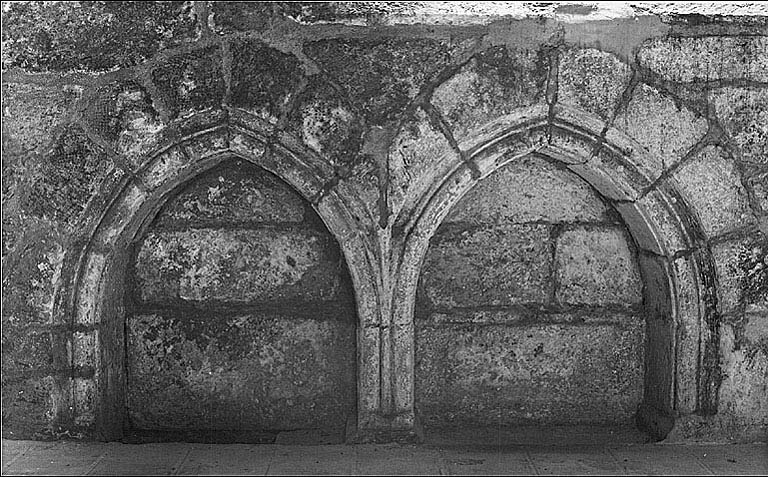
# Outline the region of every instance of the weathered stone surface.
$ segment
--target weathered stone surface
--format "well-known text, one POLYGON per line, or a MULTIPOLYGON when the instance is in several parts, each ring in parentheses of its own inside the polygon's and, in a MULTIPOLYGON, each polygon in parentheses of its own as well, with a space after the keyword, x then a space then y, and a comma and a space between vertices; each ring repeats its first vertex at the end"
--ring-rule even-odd
POLYGON ((301 299, 307 301, 322 301, 335 298, 341 283, 340 257, 338 249, 331 236, 300 228, 262 228, 254 230, 221 230, 203 229, 184 231, 150 233, 138 248, 136 267, 139 292, 143 301, 165 303, 179 300, 196 302, 201 301, 259 302, 289 299, 301 299))
POLYGON ((547 301, 550 294, 551 276, 550 225, 506 225, 489 228, 452 230, 448 227, 441 228, 431 242, 423 267, 421 289, 433 305, 439 307, 466 307, 507 305, 518 303, 547 301))
POLYGON ((609 199, 620 201, 630 201, 638 199, 643 191, 651 185, 651 177, 659 172, 659 168, 654 171, 652 164, 646 164, 636 160, 632 155, 632 151, 624 150, 616 147, 604 145, 586 164, 572 164, 567 166, 585 180, 603 196, 609 199))
POLYGON ((187 116, 193 112, 219 106, 222 102, 225 90, 220 53, 218 47, 210 47, 173 57, 159 64, 152 73, 152 79, 161 94, 171 119, 181 116, 187 116))
POLYGON ((768 305, 768 264, 765 260, 768 244, 764 239, 747 238, 720 243, 712 247, 712 253, 716 269, 718 281, 718 311, 723 314, 738 312, 742 311, 746 305, 761 307, 768 305))
POLYGON ((686 201, 698 215, 705 233, 711 238, 730 229, 754 223, 754 217, 749 207, 746 193, 742 185, 739 173, 732 161, 723 150, 716 147, 706 147, 696 157, 679 168, 673 175, 674 182, 684 195, 686 201))
POLYGON ((512 327, 497 325, 459 325, 435 327, 416 326, 416 404, 425 426, 466 425, 486 425, 490 426, 541 423, 555 424, 596 423, 625 423, 631 420, 642 397, 643 353, 643 319, 637 317, 624 326, 600 325, 557 325, 512 327))
POLYGON ((356 162, 362 143, 363 128, 361 123, 344 97, 327 82, 322 82, 314 76, 309 79, 310 85, 303 93, 289 119, 288 128, 298 136, 302 138, 303 142, 313 150, 324 157, 335 166, 348 167, 356 162))
POLYGON ((246 161, 235 160, 223 164, 196 178, 193 184, 181 191, 179 195, 166 204, 156 218, 156 225, 160 227, 210 227, 223 224, 267 223, 298 223, 304 220, 305 204, 299 196, 284 182, 272 174, 246 161))
POLYGON ((649 223, 647 224, 639 223, 635 228, 630 222, 630 217, 626 216, 623 217, 633 235, 638 247, 660 254, 673 255, 677 252, 687 248, 687 241, 681 230, 681 225, 674 214, 674 210, 664 194, 657 190, 652 190, 632 204, 616 204, 617 209, 623 213, 626 208, 636 207, 641 209, 649 223), (651 234, 647 236, 635 232, 637 228, 646 228, 651 234))
POLYGON ((195 39, 194 17, 189 2, 174 1, 164 2, 111 2, 97 1, 82 3, 69 2, 51 3, 13 3, 3 10, 3 69, 17 66, 29 71, 108 70, 112 68, 133 66, 151 57, 160 50, 195 39))
POLYGON ((230 46, 232 57, 232 79, 230 103, 272 123, 277 122, 283 114, 283 110, 291 99, 294 92, 301 79, 302 70, 299 61, 292 55, 277 51, 257 41, 242 40, 234 42, 230 46))
POLYGON ((109 142, 117 153, 125 156, 135 165, 139 165, 142 157, 154 148, 163 136, 159 134, 165 126, 159 121, 159 113, 154 109, 150 95, 143 87, 133 80, 121 82, 117 81, 99 88, 89 103, 86 116, 86 121, 93 130, 109 142))
MULTIPOLYGON (((728 87, 715 90, 711 93, 712 100, 715 106, 718 118, 739 149, 742 160, 759 164, 768 164, 768 89, 734 88, 728 87)), ((768 57, 768 51, 763 54, 768 57)))
POLYGON ((414 319, 420 322, 420 326, 437 326, 461 324, 493 324, 517 326, 543 326, 553 324, 587 324, 591 325, 612 323, 619 324, 638 319, 633 315, 611 311, 597 311, 593 308, 575 309, 567 311, 550 306, 539 304, 512 307, 490 310, 480 308, 459 308, 447 309, 437 312, 428 312, 422 301, 422 306, 416 313, 414 319))
POLYGON ((614 125, 623 130, 645 147, 654 159, 659 161, 659 170, 650 179, 656 179, 663 171, 676 164, 689 149, 706 134, 708 126, 706 120, 656 89, 641 83, 636 88, 628 105, 615 120, 614 125))
POLYGON ((73 126, 66 129, 57 140, 42 166, 41 177, 33 186, 30 196, 27 198, 29 210, 36 215, 53 219, 71 226, 76 223, 89 200, 99 189, 99 185, 108 175, 117 173, 111 160, 90 141, 79 127, 73 126))
MULTIPOLYGON (((209 24, 213 30, 219 33, 228 33, 253 30, 262 31, 270 27, 273 22, 286 19, 291 17, 300 18, 305 5, 297 2, 213 2, 210 7, 209 24)), ((326 6, 326 2, 319 2, 315 4, 321 9, 326 6)))
POLYGON ((2 338, 2 367, 4 376, 13 377, 25 376, 27 374, 46 372, 51 372, 53 363, 50 330, 45 327, 37 325, 28 325, 24 323, 16 323, 4 320, 2 338))
POLYGON ((323 317, 323 309, 318 309, 301 317, 287 313, 287 307, 283 314, 249 313, 188 314, 172 317, 153 314, 136 316, 128 320, 128 409, 132 425, 144 429, 289 430, 299 428, 343 427, 355 404, 355 356, 354 309, 346 310, 350 315, 323 317))
POLYGON ((445 223, 459 222, 472 224, 517 223, 540 221, 555 223, 562 222, 611 221, 610 210, 592 188, 579 177, 566 169, 559 168, 543 159, 527 156, 498 170, 478 184, 457 203, 446 218, 445 223))
POLYGON ((596 115, 606 121, 610 120, 622 94, 628 85, 631 77, 631 69, 614 56, 596 49, 568 49, 562 53, 558 71, 558 102, 581 109, 596 115))
POLYGON ((750 349, 739 344, 736 340, 733 328, 727 324, 722 324, 720 331, 720 351, 723 362, 723 380, 719 389, 719 413, 732 419, 740 426, 757 424, 768 427, 768 380, 764 377, 768 376, 768 355, 765 348, 761 349, 750 349))
POLYGON ((723 314, 737 311, 742 301, 742 282, 745 277, 739 266, 739 256, 741 252, 745 251, 746 243, 740 240, 721 243, 712 247, 712 254, 715 264, 718 281, 718 311, 723 314))
POLYGON ((557 283, 556 298, 563 303, 605 304, 609 303, 624 304, 639 304, 642 299, 642 285, 636 262, 626 236, 622 230, 617 228, 579 228, 564 230, 557 240, 555 258, 557 283))
POLYGON ((471 131, 518 108, 544 101, 544 88, 548 71, 548 59, 543 53, 528 49, 512 49, 505 46, 497 46, 478 54, 455 75, 443 83, 433 92, 431 101, 447 120, 458 142, 471 131))
POLYGON ((31 324, 45 324, 50 322, 53 303, 53 294, 61 269, 64 253, 64 249, 57 236, 49 228, 39 225, 31 226, 23 232, 20 242, 24 248, 15 250, 3 259, 2 265, 4 269, 2 287, 3 304, 2 309, 2 325, 4 329, 31 324))
POLYGON ((3 372, 2 387, 2 414, 3 418, 2 435, 3 439, 32 439, 38 437, 37 433, 46 429, 49 425, 52 412, 52 394, 54 381, 52 377, 38 377, 17 381, 7 380, 5 371, 3 372))
POLYGON ((446 170, 445 164, 452 162, 449 158, 458 159, 458 154, 451 146, 446 137, 432 125, 423 110, 419 109, 411 120, 404 125, 392 142, 389 155, 389 168, 392 188, 402 195, 409 195, 415 200, 419 193, 427 188, 430 182, 446 170))
POLYGON ((40 152, 51 143, 58 125, 62 123, 68 110, 81 95, 82 87, 73 85, 63 85, 49 86, 29 84, 6 83, 2 85, 3 161, 4 165, 10 159, 9 154, 23 157, 40 152))
POLYGON ((748 185, 752 190, 758 203, 763 212, 763 216, 768 215, 768 168, 763 172, 756 171, 749 175, 747 181, 748 185))
POLYGON ((639 52, 638 57, 641 66, 647 67, 664 78, 673 81, 689 82, 707 80, 749 79, 756 81, 768 81, 768 42, 764 36, 713 37, 671 38, 656 39, 648 41, 639 52))
POLYGON ((400 114, 428 81, 433 80, 440 71, 450 64, 452 46, 450 42, 427 39, 391 39, 362 39, 353 41, 346 39, 322 40, 305 44, 304 52, 330 74, 347 93, 354 108, 365 116, 367 123, 382 125, 398 119, 400 114))

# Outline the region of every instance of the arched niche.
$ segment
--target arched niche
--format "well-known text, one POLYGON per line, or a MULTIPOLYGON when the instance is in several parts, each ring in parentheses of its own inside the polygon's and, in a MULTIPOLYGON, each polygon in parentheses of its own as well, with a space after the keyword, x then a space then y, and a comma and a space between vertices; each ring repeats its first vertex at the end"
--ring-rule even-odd
POLYGON ((717 317, 712 311, 712 260, 706 251, 695 250, 694 244, 701 235, 699 224, 670 181, 657 185, 653 182, 659 173, 652 166, 658 162, 644 155, 640 146, 617 130, 607 129, 602 122, 579 111, 558 106, 553 116, 546 105, 538 105, 495 120, 458 143, 464 154, 442 157, 420 195, 405 198, 406 206, 394 223, 398 234, 392 241, 402 244, 403 253, 396 267, 397 284, 393 296, 392 326, 399 331, 394 334, 392 369, 403 370, 393 382, 392 393, 398 413, 414 415, 414 313, 418 282, 430 240, 456 203, 486 177, 508 164, 533 154, 557 162, 586 181, 617 210, 639 250, 639 262, 642 279, 646 337, 642 401, 637 412, 638 425, 661 439, 671 430, 676 418, 694 413, 708 414, 716 411, 717 376, 705 365, 717 357, 717 317))
POLYGON ((131 436, 175 435, 181 432, 223 439, 265 433, 268 439, 281 431, 304 430, 342 435, 348 419, 355 414, 357 357, 355 348, 357 319, 352 286, 339 246, 312 207, 281 179, 248 161, 229 158, 177 188, 145 230, 140 230, 132 251, 125 284, 126 400, 126 429, 131 436))
POLYGON ((373 332, 379 320, 376 290, 377 270, 372 266, 371 247, 363 227, 355 218, 354 211, 363 209, 355 197, 340 197, 334 190, 324 191, 325 184, 333 178, 333 170, 320 159, 294 147, 286 145, 257 130, 222 125, 193 133, 164 146, 148 157, 138 169, 108 181, 85 212, 79 236, 68 252, 57 287, 54 305, 54 324, 71 330, 68 341, 59 344, 55 352, 59 365, 72 368, 71 377, 59 379, 54 395, 55 420, 60 424, 85 429, 102 440, 116 440, 122 438, 126 419, 125 279, 131 258, 131 247, 178 188, 226 160, 236 159, 247 161, 280 178, 310 204, 340 247, 353 284, 357 311, 357 415, 348 417, 364 425, 377 414, 379 404, 378 333, 373 332))

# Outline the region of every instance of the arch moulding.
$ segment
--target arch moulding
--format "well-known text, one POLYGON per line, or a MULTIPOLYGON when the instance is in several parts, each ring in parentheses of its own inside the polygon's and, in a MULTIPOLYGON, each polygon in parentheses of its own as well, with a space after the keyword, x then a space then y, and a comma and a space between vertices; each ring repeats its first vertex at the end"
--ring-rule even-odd
POLYGON ((666 437, 676 420, 687 415, 716 413, 719 378, 715 373, 718 356, 717 316, 714 310, 714 271, 712 258, 708 251, 695 245, 702 235, 698 220, 688 208, 671 179, 651 187, 661 172, 659 162, 643 153, 642 146, 629 137, 592 116, 564 106, 557 106, 552 116, 546 104, 523 109, 487 124, 459 143, 463 158, 459 154, 445 155, 433 169, 434 174, 421 189, 405 197, 403 209, 395 220, 393 243, 399 244, 402 254, 393 268, 396 272, 392 309, 394 349, 392 369, 400 370, 392 390, 398 412, 418 419, 414 409, 414 314, 417 284, 430 239, 454 205, 481 180, 506 165, 529 154, 534 154, 568 169, 589 183, 619 212, 639 250, 639 263, 644 284, 643 301, 646 318, 646 336, 644 394, 637 416, 638 424, 659 438, 666 437))
POLYGON ((269 127, 245 127, 224 122, 205 128, 163 145, 147 156, 138 169, 108 179, 86 209, 78 231, 79 237, 68 250, 57 286, 54 304, 54 325, 64 329, 66 338, 56 345, 55 357, 61 369, 71 369, 71 374, 58 380, 53 394, 55 422, 62 426, 82 429, 103 440, 120 440, 124 430, 126 385, 123 289, 130 245, 145 230, 174 190, 220 163, 233 158, 244 159, 280 177, 312 205, 341 247, 353 282, 358 315, 357 338, 357 415, 349 418, 361 428, 381 426, 379 407, 380 402, 378 273, 369 234, 358 218, 364 206, 352 192, 341 196, 334 188, 325 192, 324 187, 333 177, 333 170, 327 162, 296 145, 300 141, 276 140, 269 127))

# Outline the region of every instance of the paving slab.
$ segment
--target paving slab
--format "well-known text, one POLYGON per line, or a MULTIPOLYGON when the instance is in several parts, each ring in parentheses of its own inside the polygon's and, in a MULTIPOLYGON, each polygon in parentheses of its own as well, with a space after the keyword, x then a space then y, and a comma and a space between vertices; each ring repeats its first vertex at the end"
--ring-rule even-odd
POLYGON ((190 446, 189 456, 179 465, 176 475, 266 475, 275 453, 275 446, 269 445, 243 444, 231 444, 227 445, 213 444, 196 444, 190 446))
POLYGON ((342 475, 618 475, 768 475, 768 444, 686 445, 652 444, 580 445, 516 445, 475 442, 445 446, 426 444, 305 445, 168 443, 134 444, 67 441, 52 442, 2 441, 2 475, 342 475))

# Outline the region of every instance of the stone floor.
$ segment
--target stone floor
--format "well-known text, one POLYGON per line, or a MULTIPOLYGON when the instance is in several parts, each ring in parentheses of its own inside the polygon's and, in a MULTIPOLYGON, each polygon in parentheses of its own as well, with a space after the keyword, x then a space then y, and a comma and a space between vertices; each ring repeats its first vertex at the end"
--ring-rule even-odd
POLYGON ((46 442, 2 440, 2 475, 197 475, 252 474, 256 475, 315 474, 386 474, 477 475, 500 474, 539 475, 576 474, 654 475, 677 474, 714 475, 768 475, 768 444, 686 445, 647 444, 579 445, 520 445, 470 444, 445 441, 439 444, 411 445, 392 444, 348 445, 267 445, 175 443, 131 444, 66 441, 46 442))

